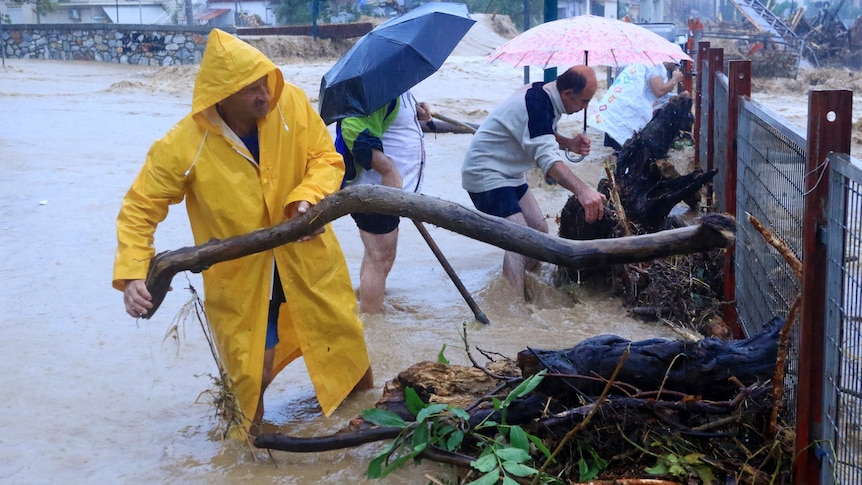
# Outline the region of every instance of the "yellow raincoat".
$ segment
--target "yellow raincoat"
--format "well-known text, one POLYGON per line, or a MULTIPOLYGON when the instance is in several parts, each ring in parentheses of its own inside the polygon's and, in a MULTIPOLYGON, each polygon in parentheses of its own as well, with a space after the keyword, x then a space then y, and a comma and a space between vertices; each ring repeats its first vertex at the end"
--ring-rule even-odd
MULTIPOLYGON (((143 167, 125 197, 117 221, 118 242, 112 286, 123 291, 126 280, 146 278, 156 227, 167 215, 169 206, 185 199, 195 244, 240 235, 285 221, 285 206, 303 200, 314 204, 339 189, 345 167, 323 122, 300 89, 284 82, 281 71, 257 49, 217 28, 211 32, 195 84, 191 112, 152 145, 143 167), (260 165, 218 115, 214 104, 239 90, 266 75, 273 103, 267 117, 258 121, 260 165)), ((303 357, 324 414, 330 416, 370 367, 362 324, 356 311, 356 300, 345 259, 330 225, 324 233, 311 241, 285 244, 276 249, 217 264, 203 272, 205 307, 220 358, 229 378, 229 389, 237 396, 246 430, 250 426, 260 395, 268 311, 275 261, 287 301, 281 306, 278 327, 280 341, 275 348, 273 376, 298 357, 303 357)))

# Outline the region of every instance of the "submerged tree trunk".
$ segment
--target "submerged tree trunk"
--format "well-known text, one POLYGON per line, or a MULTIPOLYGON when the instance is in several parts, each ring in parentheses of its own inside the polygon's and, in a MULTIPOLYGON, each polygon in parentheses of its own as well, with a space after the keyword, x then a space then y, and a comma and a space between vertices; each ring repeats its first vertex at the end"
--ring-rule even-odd
POLYGON ((311 234, 331 221, 353 212, 373 212, 404 217, 432 224, 483 242, 546 262, 580 268, 592 266, 644 261, 675 254, 687 254, 728 247, 734 243, 735 222, 733 217, 717 215, 704 218, 699 225, 626 238, 590 241, 572 241, 548 235, 505 219, 488 215, 442 199, 381 186, 359 185, 346 188, 325 198, 303 215, 280 224, 223 240, 213 240, 198 246, 184 248, 157 254, 150 263, 146 284, 152 296, 153 306, 144 318, 150 318, 162 303, 174 276, 181 271, 201 272, 214 264, 271 249, 311 234))

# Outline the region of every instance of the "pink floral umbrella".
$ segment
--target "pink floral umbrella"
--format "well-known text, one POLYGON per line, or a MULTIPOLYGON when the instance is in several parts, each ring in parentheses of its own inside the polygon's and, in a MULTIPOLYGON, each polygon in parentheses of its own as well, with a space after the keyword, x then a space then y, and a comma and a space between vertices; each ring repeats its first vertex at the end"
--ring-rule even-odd
POLYGON ((490 62, 502 61, 516 67, 527 66, 539 66, 543 68, 562 66, 567 67, 584 64, 618 67, 633 63, 655 65, 667 61, 693 60, 680 47, 648 29, 623 21, 590 15, 582 15, 544 23, 530 29, 500 46, 486 59, 490 62))

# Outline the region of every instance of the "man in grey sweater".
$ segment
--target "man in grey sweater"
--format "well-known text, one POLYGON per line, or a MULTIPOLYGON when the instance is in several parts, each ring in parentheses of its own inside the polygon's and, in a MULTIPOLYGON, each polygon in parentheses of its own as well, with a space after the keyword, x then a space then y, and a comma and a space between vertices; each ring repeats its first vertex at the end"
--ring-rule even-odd
MULTIPOLYGON (((573 193, 584 209, 587 223, 603 218, 605 197, 578 178, 560 157, 560 149, 567 149, 577 154, 588 155, 590 150, 590 139, 582 133, 570 139, 557 133, 554 127, 563 114, 572 114, 586 108, 597 90, 597 80, 592 67, 576 66, 567 70, 554 81, 546 83, 539 82, 523 87, 491 112, 475 133, 462 165, 462 187, 467 191, 478 210, 546 233, 550 230, 536 199, 527 185, 525 172, 539 166, 545 176, 573 193)), ((503 277, 524 297, 524 272, 537 266, 537 261, 517 253, 506 251, 503 263, 503 277)))

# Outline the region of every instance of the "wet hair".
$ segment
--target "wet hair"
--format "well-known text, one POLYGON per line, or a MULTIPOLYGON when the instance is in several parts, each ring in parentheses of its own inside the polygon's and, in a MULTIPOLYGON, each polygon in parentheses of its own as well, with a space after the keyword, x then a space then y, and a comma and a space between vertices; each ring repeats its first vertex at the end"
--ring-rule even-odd
POLYGON ((558 91, 562 92, 569 89, 573 90, 575 94, 581 93, 587 84, 587 78, 576 69, 574 68, 570 68, 556 78, 556 82, 558 91))

